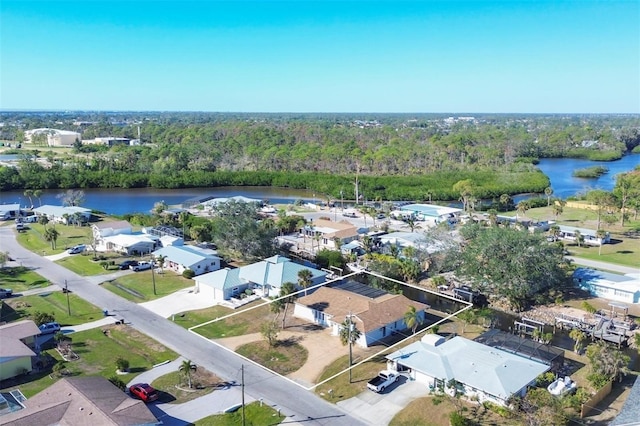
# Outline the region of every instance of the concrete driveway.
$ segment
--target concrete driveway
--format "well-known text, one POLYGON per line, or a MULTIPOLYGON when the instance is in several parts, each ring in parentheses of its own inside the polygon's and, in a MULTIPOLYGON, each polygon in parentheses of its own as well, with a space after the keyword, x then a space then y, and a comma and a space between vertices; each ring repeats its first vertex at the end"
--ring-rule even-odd
POLYGON ((188 311, 203 309, 215 306, 217 303, 211 299, 194 292, 194 288, 190 287, 175 292, 164 297, 147 302, 141 303, 139 305, 165 318, 171 317, 172 315, 188 311))
POLYGON ((394 416, 412 401, 418 398, 423 397, 428 395, 428 388, 423 384, 410 380, 404 376, 401 376, 400 380, 379 394, 368 390, 352 398, 337 403, 338 406, 352 415, 358 417, 369 425, 388 425, 394 416))

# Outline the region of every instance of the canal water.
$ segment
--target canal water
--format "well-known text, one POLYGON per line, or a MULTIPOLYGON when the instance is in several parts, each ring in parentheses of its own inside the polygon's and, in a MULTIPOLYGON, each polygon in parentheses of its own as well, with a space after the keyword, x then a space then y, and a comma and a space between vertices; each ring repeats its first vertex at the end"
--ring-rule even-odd
MULTIPOLYGON (((169 205, 179 204, 190 198, 211 196, 216 197, 230 197, 239 195, 264 200, 272 204, 289 204, 300 198, 310 202, 322 201, 319 194, 315 194, 311 191, 269 187, 231 187, 168 189, 137 188, 131 189, 84 189, 85 199, 83 206, 110 214, 119 215, 138 212, 148 213, 156 202, 163 201, 169 205)), ((592 189, 612 190, 615 184, 615 174, 632 170, 640 164, 640 154, 632 154, 611 162, 599 162, 577 159, 542 159, 538 166, 549 178, 556 197, 564 198, 592 189), (610 172, 597 179, 582 179, 572 177, 572 172, 577 169, 593 166, 601 165, 609 168, 610 172)), ((18 203, 26 208, 32 204, 22 191, 0 192, 0 203, 18 203)), ((60 201, 57 197, 63 190, 45 190, 40 200, 32 197, 33 205, 46 204, 60 205, 60 201)), ((531 197, 524 194, 514 197, 515 202, 531 197)))

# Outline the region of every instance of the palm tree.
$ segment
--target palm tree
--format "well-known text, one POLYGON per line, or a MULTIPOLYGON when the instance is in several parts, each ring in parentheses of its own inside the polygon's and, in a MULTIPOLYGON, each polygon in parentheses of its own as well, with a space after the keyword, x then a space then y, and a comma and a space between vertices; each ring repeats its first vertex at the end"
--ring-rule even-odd
POLYGON ((294 294, 295 292, 295 285, 290 282, 283 283, 280 291, 280 295, 281 299, 284 304, 284 312, 282 322, 282 329, 286 328, 285 327, 285 323, 287 314, 288 306, 295 298, 294 294))
POLYGON ((404 316, 404 321, 407 327, 411 329, 413 335, 415 334, 417 327, 423 323, 423 318, 420 310, 419 312, 412 304, 405 313, 404 316))
POLYGON ((523 200, 517 204, 517 213, 520 213, 524 217, 527 211, 530 207, 530 206, 528 202, 529 201, 523 200))
POLYGON ((311 271, 308 269, 303 269, 298 272, 298 283, 305 291, 305 297, 307 294, 307 289, 312 283, 312 279, 313 275, 311 271))
POLYGON ((566 202, 562 200, 555 200, 554 202, 553 209, 553 213, 556 219, 563 213, 563 208, 566 204, 566 202))
POLYGON ((361 334, 351 316, 347 316, 340 326, 340 330, 339 335, 342 345, 345 346, 349 344, 354 344, 360 338, 361 334))
POLYGON ((38 218, 38 223, 42 225, 45 229, 45 232, 47 228, 46 227, 49 222, 49 220, 47 216, 45 215, 40 215, 38 218))
POLYGON ((405 259, 400 259, 400 270, 403 277, 406 281, 413 281, 419 276, 420 272, 420 266, 416 260, 412 259, 405 259))
POLYGON ((507 210, 509 205, 511 201, 511 197, 507 194, 502 194, 499 199, 499 201, 501 205, 503 210, 507 210))
POLYGON ((596 237, 598 238, 599 242, 599 251, 598 249, 599 255, 601 255, 601 251, 602 247, 604 244, 604 239, 606 236, 606 231, 601 229, 598 229, 596 232, 596 237))
POLYGON ((553 241, 557 241, 558 238, 560 234, 560 227, 557 225, 552 225, 549 230, 549 234, 553 239, 553 241))
POLYGON ((24 191, 24 196, 28 197, 30 202, 31 208, 33 208, 33 204, 32 197, 34 195, 34 191, 30 189, 28 189, 24 191))
POLYGON ((584 241, 584 237, 581 233, 581 232, 576 230, 574 234, 574 238, 578 247, 581 247, 581 245, 584 241))
POLYGON ((164 273, 164 263, 167 257, 168 256, 160 255, 159 255, 155 257, 155 258, 158 263, 162 274, 164 273))
POLYGON ((51 246, 55 251, 57 238, 59 237, 59 232, 54 228, 50 228, 45 230, 44 236, 45 240, 51 243, 51 246))
POLYGON ((489 222, 491 226, 496 226, 498 222, 497 213, 498 213, 497 210, 493 209, 489 209, 491 210, 488 210, 488 216, 489 222))
POLYGON ((197 366, 189 360, 184 360, 181 364, 179 368, 179 370, 187 379, 189 388, 192 388, 192 373, 196 371, 197 370, 197 366))
POLYGON ((43 191, 39 189, 33 191, 33 195, 38 199, 40 207, 41 205, 42 207, 41 195, 42 197, 43 191))
POLYGON ((545 188, 544 192, 547 198, 548 203, 547 206, 548 208, 550 205, 551 196, 553 193, 553 189, 550 187, 546 187, 548 188, 545 188))
POLYGON ((278 318, 284 307, 283 299, 278 299, 273 300, 270 305, 270 311, 275 314, 273 322, 277 322, 278 318))
POLYGON ((406 222, 410 228, 412 233, 414 232, 416 225, 415 220, 412 215, 410 217, 406 219, 406 222))
POLYGON ((569 334, 569 337, 575 341, 574 348, 574 352, 579 353, 582 347, 582 343, 586 338, 587 337, 585 333, 580 330, 576 328, 573 328, 569 334))

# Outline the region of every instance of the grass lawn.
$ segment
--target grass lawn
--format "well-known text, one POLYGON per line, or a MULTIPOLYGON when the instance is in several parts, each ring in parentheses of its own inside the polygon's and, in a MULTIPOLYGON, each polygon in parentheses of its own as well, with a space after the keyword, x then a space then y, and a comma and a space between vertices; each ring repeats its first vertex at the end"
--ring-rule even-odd
MULTIPOLYGON (((369 380, 374 377, 382 370, 386 368, 386 360, 383 355, 352 369, 352 381, 350 384, 348 371, 325 383, 316 387, 315 392, 327 401, 334 403, 354 397, 367 389, 366 385, 369 380)), ((319 378, 318 383, 341 372, 348 368, 349 362, 348 355, 337 359, 323 371, 319 378)))
MULTIPOLYGON (((245 406, 245 424, 248 426, 268 426, 280 424, 286 417, 277 413, 279 412, 267 405, 263 405, 259 402, 254 402, 245 406)), ((196 426, 242 426, 242 411, 240 408, 237 412, 230 413, 211 416, 202 419, 195 422, 196 426)))
MULTIPOLYGON (((177 358, 177 354, 148 337, 125 325, 119 325, 94 329, 71 334, 73 351, 79 356, 78 360, 64 363, 68 374, 72 376, 99 375, 108 378, 116 375, 115 361, 119 356, 130 361, 130 373, 116 376, 126 383, 138 374, 151 369, 156 364, 177 358), (108 336, 103 333, 103 329, 109 330, 108 336)), ((3 390, 19 388, 26 396, 30 397, 49 386, 59 379, 49 368, 44 374, 23 376, 16 380, 2 382, 3 390)), ((44 351, 58 362, 62 359, 54 348, 44 351)))
POLYGON ((281 340, 273 347, 269 347, 266 341, 260 341, 248 343, 237 348, 236 352, 281 375, 286 375, 298 370, 306 363, 308 356, 308 351, 295 341, 281 340))
POLYGON ((2 321, 12 321, 28 318, 37 311, 51 313, 54 315, 56 321, 63 326, 76 325, 97 320, 103 317, 102 310, 87 302, 83 299, 72 293, 69 294, 69 303, 71 310, 71 315, 68 314, 67 298, 67 294, 60 291, 53 291, 55 292, 45 293, 17 298, 5 299, 7 309, 2 310, 2 321))
MULTIPOLYGON (((37 223, 29 223, 27 231, 17 233, 17 239, 20 244, 27 249, 36 253, 41 254, 48 255, 60 253, 69 247, 79 244, 86 244, 92 240, 92 232, 91 227, 87 226, 78 227, 59 224, 55 224, 55 229, 59 232, 59 236, 56 242, 56 249, 51 249, 51 243, 47 242, 44 238, 45 227, 37 223)), ((52 227, 52 224, 48 224, 47 227, 52 227)))
POLYGON ((187 279, 168 271, 163 274, 155 274, 155 283, 156 293, 154 296, 152 271, 148 270, 135 273, 121 277, 113 281, 102 283, 103 287, 122 297, 135 303, 138 303, 155 299, 166 296, 182 289, 194 286, 195 282, 191 279, 187 279))
POLYGON ((159 401, 166 403, 180 404, 197 398, 205 395, 217 389, 222 389, 229 385, 222 381, 215 375, 211 373, 202 367, 198 367, 191 375, 192 388, 188 388, 188 382, 185 375, 181 371, 177 371, 167 374, 156 379, 151 384, 160 394, 159 401))
POLYGON ((48 286, 51 283, 32 270, 21 266, 19 267, 10 267, 0 268, 0 287, 12 289, 15 294, 24 291, 48 286))
POLYGON ((242 312, 265 302, 259 300, 254 302, 247 304, 245 308, 238 311, 221 306, 216 306, 200 310, 186 312, 182 317, 176 315, 175 319, 175 323, 185 328, 189 328, 199 324, 237 312, 239 313, 229 318, 211 323, 205 326, 194 329, 194 331, 207 338, 217 338, 237 336, 247 334, 260 332, 261 324, 267 319, 273 317, 269 309, 269 305, 261 306, 243 314, 242 312))
MULTIPOLYGON (((640 268, 640 237, 638 229, 640 225, 640 221, 627 221, 624 228, 620 226, 619 221, 610 225, 601 220, 601 228, 611 233, 612 244, 606 244, 602 247, 600 255, 598 247, 586 246, 579 247, 572 243, 564 242, 571 255, 587 259, 613 263, 640 268)), ((529 209, 524 216, 529 219, 542 220, 555 220, 562 225, 593 229, 597 229, 597 213, 591 210, 568 207, 564 207, 563 212, 559 217, 555 218, 551 207, 529 209)), ((516 211, 504 214, 510 216, 516 216, 516 211)))
POLYGON ((108 273, 117 270, 117 265, 122 259, 121 255, 110 253, 101 253, 100 255, 106 257, 103 259, 93 261, 93 253, 80 254, 72 255, 56 261, 56 263, 80 275, 86 276, 93 275, 99 275, 108 273), (113 261, 115 265, 111 266, 106 270, 99 264, 103 261, 113 261))

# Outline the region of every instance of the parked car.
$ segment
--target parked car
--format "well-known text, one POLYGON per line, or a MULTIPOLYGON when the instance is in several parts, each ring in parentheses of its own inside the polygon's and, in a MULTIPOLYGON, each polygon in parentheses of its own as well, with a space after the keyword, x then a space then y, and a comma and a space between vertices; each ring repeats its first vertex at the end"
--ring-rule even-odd
POLYGON ((132 396, 141 400, 146 403, 154 401, 158 399, 159 393, 153 387, 146 383, 138 383, 133 385, 129 387, 129 392, 132 396))
POLYGON ((5 298, 11 297, 13 292, 13 290, 12 289, 4 288, 0 288, 0 299, 5 298))
POLYGON ((145 261, 141 261, 143 262, 138 262, 136 265, 130 266, 130 269, 136 272, 147 270, 151 269, 153 263, 145 261))
POLYGON ((70 248, 66 251, 70 254, 77 254, 81 253, 85 251, 86 247, 84 244, 80 244, 70 248))
POLYGON ((47 323, 41 324, 39 327, 41 333, 44 334, 49 334, 56 333, 61 330, 61 327, 59 323, 55 322, 49 322, 47 323))
POLYGON ((386 387, 399 380, 399 373, 389 370, 382 370, 378 375, 378 376, 368 381, 367 388, 375 392, 380 393, 384 391, 386 387))
POLYGON ((138 265, 138 261, 132 260, 128 260, 124 261, 118 265, 120 270, 130 269, 133 265, 134 266, 138 265))

